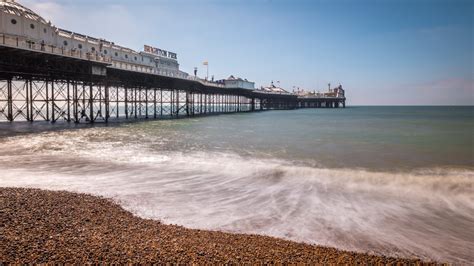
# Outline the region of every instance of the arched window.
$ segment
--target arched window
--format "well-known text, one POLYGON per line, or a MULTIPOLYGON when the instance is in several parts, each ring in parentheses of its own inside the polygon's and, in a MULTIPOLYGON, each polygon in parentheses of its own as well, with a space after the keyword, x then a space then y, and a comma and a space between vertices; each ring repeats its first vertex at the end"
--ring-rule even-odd
POLYGON ((30 24, 30 28, 33 29, 35 29, 35 25, 34 24, 30 24))
POLYGON ((63 42, 64 46, 68 46, 68 43, 65 39, 63 42))
POLYGON ((14 25, 17 24, 17 20, 15 19, 11 19, 11 23, 14 25))
POLYGON ((134 60, 137 61, 137 57, 135 55, 134 60))
POLYGON ((106 55, 108 52, 109 51, 105 50, 102 52, 106 55))
POLYGON ((128 55, 126 54, 125 53, 125 58, 129 59, 128 58, 128 55))
POLYGON ((95 47, 91 47, 91 51, 94 52, 95 51, 95 47))
POLYGON ((115 52, 115 56, 118 57, 118 52, 115 52))
POLYGON ((47 32, 47 29, 45 28, 44 27, 43 31, 46 35, 47 32))
POLYGON ((81 49, 83 48, 82 44, 78 44, 78 48, 81 49))

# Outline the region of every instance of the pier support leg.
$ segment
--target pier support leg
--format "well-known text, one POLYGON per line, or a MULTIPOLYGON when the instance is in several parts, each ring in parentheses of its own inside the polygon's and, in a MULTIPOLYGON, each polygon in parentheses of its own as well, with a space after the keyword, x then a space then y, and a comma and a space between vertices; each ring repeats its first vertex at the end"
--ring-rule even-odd
POLYGON ((120 102, 119 86, 116 86, 116 91, 115 89, 116 95, 115 94, 116 100, 116 119, 119 119, 120 115, 120 110, 119 106, 120 108, 119 100, 120 102))
POLYGON ((51 122, 54 123, 56 122, 55 111, 55 92, 54 81, 55 80, 51 81, 51 122))
POLYGON ((176 90, 176 117, 179 118, 180 107, 179 106, 180 98, 179 100, 180 94, 179 90, 176 90))
POLYGON ((89 118, 91 123, 94 123, 94 116, 93 99, 93 85, 94 84, 90 83, 89 88, 89 104, 90 112, 90 116, 89 118))
POLYGON ((164 117, 163 116, 163 90, 164 89, 160 88, 160 118, 164 117))
POLYGON ((71 120, 71 112, 70 114, 71 108, 71 101, 70 86, 70 82, 71 81, 67 80, 67 85, 66 83, 67 89, 67 122, 70 122, 71 120))
POLYGON ((127 120, 129 117, 128 102, 128 88, 126 87, 124 88, 125 94, 125 116, 127 120))
MULTIPOLYGON (((98 92, 99 99, 98 100, 99 105, 98 112, 95 116, 95 117, 94 121, 97 117, 104 118, 103 115, 103 106, 102 101, 106 99, 102 99, 102 86, 100 85, 95 87, 98 92)), ((105 93, 105 87, 104 89, 104 95, 105 93)), ((93 99, 96 100, 98 99, 93 99)))
POLYGON ((145 91, 145 119, 148 119, 149 118, 148 113, 148 94, 149 88, 147 88, 143 91, 145 91))
POLYGON ((75 80, 73 83, 73 110, 74 122, 77 123, 79 122, 78 111, 79 107, 78 109, 79 102, 78 89, 77 83, 75 80))
POLYGON ((185 106, 186 112, 186 116, 188 116, 189 118, 190 114, 190 110, 189 108, 190 102, 189 100, 190 94, 187 90, 185 94, 186 96, 185 106))
POLYGON ((155 120, 157 117, 157 93, 156 95, 157 90, 156 88, 152 89, 154 90, 154 96, 153 94, 154 99, 153 100, 154 112, 154 116, 153 116, 155 120))
POLYGON ((171 90, 167 91, 168 96, 167 103, 170 103, 167 106, 169 110, 169 114, 172 118, 173 114, 174 106, 174 91, 170 89, 171 90))
POLYGON ((9 79, 7 81, 7 120, 11 122, 13 122, 13 104, 12 85, 12 81, 13 80, 9 79))
POLYGON ((30 114, 30 101, 31 97, 29 93, 29 80, 26 80, 25 83, 25 87, 26 105, 26 119, 27 121, 31 121, 30 114))
POLYGON ((49 83, 50 82, 46 81, 45 88, 45 92, 46 98, 45 96, 46 108, 46 121, 50 121, 50 113, 49 108, 50 110, 49 105, 50 101, 49 96, 49 83))
POLYGON ((241 96, 238 96, 237 99, 237 112, 240 112, 241 110, 241 96))
POLYGON ((104 102, 105 100, 105 122, 108 123, 110 115, 110 101, 109 88, 108 84, 105 84, 104 89, 105 97, 104 102))
POLYGON ((33 122, 34 120, 33 103, 34 99, 33 94, 33 84, 32 80, 29 80, 29 93, 30 97, 29 101, 30 109, 29 108, 30 114, 30 119, 29 121, 33 122))
POLYGON ((134 91, 134 97, 133 101, 134 105, 134 118, 137 119, 138 117, 138 107, 137 102, 138 104, 137 91, 139 89, 135 88, 133 89, 134 91))

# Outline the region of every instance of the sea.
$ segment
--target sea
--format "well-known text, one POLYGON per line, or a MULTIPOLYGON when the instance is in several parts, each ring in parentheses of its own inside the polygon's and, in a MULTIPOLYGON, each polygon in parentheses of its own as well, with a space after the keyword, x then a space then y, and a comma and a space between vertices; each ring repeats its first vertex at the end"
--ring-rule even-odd
POLYGON ((25 187, 82 192, 110 198, 139 217, 155 219, 167 224, 176 224, 191 228, 266 235, 307 243, 372 254, 423 259, 460 264, 474 264, 474 107, 353 106, 343 109, 307 109, 231 114, 171 120, 152 120, 129 123, 98 124, 94 125, 38 122, 0 123, 0 187, 25 187))

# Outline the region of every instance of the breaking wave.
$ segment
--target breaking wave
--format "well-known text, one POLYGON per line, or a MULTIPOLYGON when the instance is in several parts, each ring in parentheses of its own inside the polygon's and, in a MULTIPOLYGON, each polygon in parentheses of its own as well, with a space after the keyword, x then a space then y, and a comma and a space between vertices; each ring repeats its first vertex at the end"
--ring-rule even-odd
POLYGON ((0 142, 0 147, 4 152, 0 153, 1 174, 0 186, 15 186, 84 192, 113 198, 125 208, 144 218, 158 219, 166 223, 178 224, 191 228, 219 230, 234 232, 262 234, 315 244, 336 247, 342 249, 394 256, 417 257, 424 259, 462 263, 474 262, 471 248, 474 244, 474 175, 472 169, 437 168, 395 172, 371 171, 364 169, 333 169, 294 161, 245 156, 230 152, 193 151, 187 152, 158 149, 161 139, 152 138, 135 142, 124 142, 119 139, 106 139, 100 132, 93 138, 74 133, 63 132, 11 137, 0 142))

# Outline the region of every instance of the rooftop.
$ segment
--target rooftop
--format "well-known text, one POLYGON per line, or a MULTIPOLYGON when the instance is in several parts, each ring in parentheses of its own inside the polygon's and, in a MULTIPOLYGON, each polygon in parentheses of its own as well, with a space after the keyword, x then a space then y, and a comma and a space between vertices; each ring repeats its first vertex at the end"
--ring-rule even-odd
POLYGON ((13 0, 0 0, 0 10, 6 13, 13 14, 13 15, 22 16, 35 21, 42 23, 47 24, 47 21, 42 17, 33 11, 16 2, 13 0))

